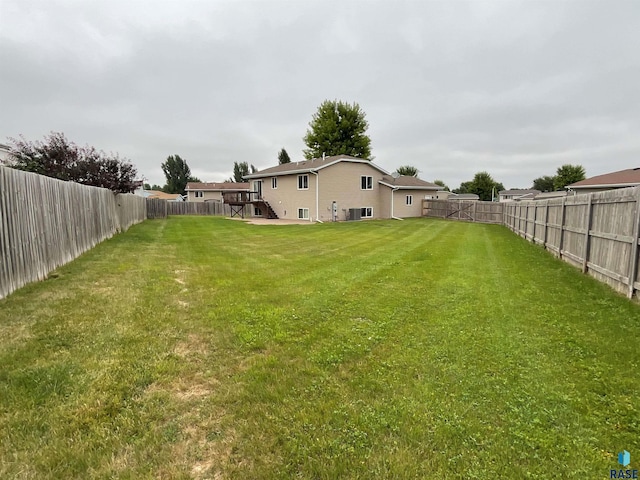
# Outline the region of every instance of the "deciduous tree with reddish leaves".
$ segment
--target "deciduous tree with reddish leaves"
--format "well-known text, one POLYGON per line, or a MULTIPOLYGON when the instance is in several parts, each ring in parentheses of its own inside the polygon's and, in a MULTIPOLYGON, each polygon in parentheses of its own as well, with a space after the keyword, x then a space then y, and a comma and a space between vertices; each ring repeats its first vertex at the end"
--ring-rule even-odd
POLYGON ((11 155, 3 165, 13 168, 36 173, 66 181, 72 181, 83 184, 106 188, 118 193, 128 193, 134 191, 137 185, 136 178, 138 174, 134 165, 126 159, 120 158, 118 154, 99 151, 90 146, 80 147, 67 139, 62 132, 52 132, 41 141, 30 141, 21 136, 17 139, 10 138, 11 155))

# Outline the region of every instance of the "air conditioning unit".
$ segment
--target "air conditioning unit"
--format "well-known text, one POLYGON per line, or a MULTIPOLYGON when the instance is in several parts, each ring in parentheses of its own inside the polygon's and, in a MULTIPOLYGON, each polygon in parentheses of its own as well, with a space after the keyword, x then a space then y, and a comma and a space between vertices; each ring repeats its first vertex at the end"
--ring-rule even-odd
POLYGON ((357 220, 361 220, 361 209, 359 208, 351 208, 350 207, 349 212, 348 220, 351 221, 357 220))

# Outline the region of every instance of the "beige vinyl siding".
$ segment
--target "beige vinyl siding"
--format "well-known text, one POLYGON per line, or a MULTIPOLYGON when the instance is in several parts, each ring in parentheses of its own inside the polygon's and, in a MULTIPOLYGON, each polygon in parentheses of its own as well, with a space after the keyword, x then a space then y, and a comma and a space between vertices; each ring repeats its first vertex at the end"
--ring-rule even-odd
POLYGON ((406 190, 402 189, 394 192, 394 216, 400 218, 418 217, 422 216, 422 201, 425 197, 434 198, 436 197, 436 191, 420 190, 406 190), (413 199, 412 205, 406 205, 406 199, 407 195, 412 195, 413 199))
MULTIPOLYGON (((319 219, 323 221, 331 221, 331 209, 333 200, 337 202, 338 212, 338 220, 345 220, 348 209, 369 207, 373 208, 373 219, 389 218, 383 215, 381 197, 381 188, 388 189, 388 187, 381 187, 378 182, 382 177, 382 173, 367 163, 340 162, 320 170, 319 219), (368 190, 361 189, 361 176, 372 176, 372 189, 368 190)), ((312 183, 315 185, 315 179, 310 178, 310 188, 312 183)))
POLYGON ((195 194, 196 191, 191 191, 191 190, 187 192, 187 201, 194 202, 217 201, 222 202, 222 191, 203 191, 203 197, 196 197, 195 194))
POLYGON ((271 176, 265 178, 269 183, 268 188, 263 184, 263 197, 270 205, 280 219, 298 219, 298 208, 308 208, 310 217, 314 220, 316 219, 315 204, 315 196, 316 182, 315 175, 309 174, 308 190, 298 190, 298 174, 277 176, 277 189, 271 189, 271 176))

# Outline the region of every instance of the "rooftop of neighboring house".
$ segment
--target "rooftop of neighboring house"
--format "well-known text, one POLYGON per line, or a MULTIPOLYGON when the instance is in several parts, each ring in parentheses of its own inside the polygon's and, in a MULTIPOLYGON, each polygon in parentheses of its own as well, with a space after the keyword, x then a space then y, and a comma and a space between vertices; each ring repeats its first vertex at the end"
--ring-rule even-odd
POLYGON ((249 182, 242 182, 238 183, 234 182, 205 182, 201 183, 195 182, 188 182, 185 191, 229 191, 227 190, 236 191, 249 191, 250 187, 249 182))
POLYGON ((426 190, 442 190, 445 188, 436 184, 425 181, 413 176, 402 175, 395 177, 391 175, 383 175, 382 180, 378 182, 394 188, 403 189, 426 190))
POLYGON ((145 190, 148 194, 147 198, 157 198, 161 199, 170 200, 177 199, 175 198, 182 196, 179 194, 173 194, 155 190, 145 190))
POLYGON ((640 185, 640 167, 636 167, 592 177, 569 185, 565 188, 575 189, 605 187, 623 187, 640 185))
POLYGON ((328 167, 334 164, 342 162, 361 163, 369 164, 374 168, 386 175, 386 171, 368 160, 346 155, 339 155, 335 156, 328 156, 324 158, 313 158, 315 159, 287 163, 264 169, 252 174, 247 175, 243 178, 247 179, 258 178, 268 176, 274 176, 308 172, 315 171, 328 167))
POLYGON ((541 191, 534 189, 511 189, 507 190, 499 191, 499 195, 503 195, 503 196, 507 195, 514 196, 522 196, 526 195, 529 196, 533 196, 537 195, 541 193, 541 191))
POLYGON ((535 196, 534 200, 542 200, 555 198, 559 198, 567 196, 567 192, 566 190, 562 190, 562 191, 543 192, 535 196))

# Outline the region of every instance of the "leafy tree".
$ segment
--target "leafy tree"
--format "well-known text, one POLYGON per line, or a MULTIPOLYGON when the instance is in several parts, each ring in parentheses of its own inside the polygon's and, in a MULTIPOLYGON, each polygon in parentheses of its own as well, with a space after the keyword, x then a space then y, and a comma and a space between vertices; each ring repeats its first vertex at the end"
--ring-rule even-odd
POLYGON ((418 170, 416 167, 408 165, 404 165, 397 168, 396 171, 399 175, 402 175, 416 177, 418 176, 418 170))
POLYGON ((493 191, 497 194, 500 190, 504 190, 504 186, 493 179, 489 173, 485 172, 480 172, 475 174, 475 175, 472 181, 462 183, 459 189, 454 190, 454 193, 466 193, 477 194, 480 200, 487 201, 491 201, 493 196, 493 191))
POLYGON ((187 182, 199 182, 199 179, 191 176, 191 172, 186 160, 184 160, 178 155, 170 155, 165 162, 160 165, 166 177, 166 185, 161 189, 167 193, 184 195, 187 182))
POLYGON ((22 136, 18 139, 10 139, 11 147, 11 154, 4 164, 10 167, 40 174, 62 180, 106 188, 118 193, 132 192, 136 187, 137 169, 126 159, 122 159, 116 154, 99 151, 90 146, 80 147, 66 139, 65 135, 61 132, 52 132, 42 141, 30 142, 22 136))
POLYGON ((442 186, 445 191, 450 191, 449 187, 441 180, 437 179, 432 183, 442 186))
POLYGON ((148 189, 151 190, 158 191, 162 191, 164 187, 161 186, 156 184, 154 184, 148 189))
POLYGON ((555 177, 549 176, 543 176, 538 178, 534 179, 532 188, 536 190, 540 190, 542 192, 547 192, 554 191, 554 187, 555 177))
POLYGON ((278 155, 278 158, 279 164, 286 164, 291 162, 290 158, 288 154, 285 149, 286 148, 282 148, 278 155))
POLYGON ((564 189, 568 185, 586 179, 585 170, 581 165, 575 165, 565 164, 557 169, 556 175, 554 181, 554 186, 555 190, 560 190, 564 189))
POLYGON ((343 154, 366 159, 371 157, 370 139, 366 132, 369 126, 365 114, 357 103, 350 104, 340 101, 333 101, 325 100, 318 108, 317 112, 313 116, 303 140, 308 148, 303 151, 305 158, 309 159, 321 157, 323 153, 327 155, 338 155, 343 154))
POLYGON ((248 162, 234 162, 233 173, 233 177, 227 180, 227 182, 232 182, 241 183, 246 181, 242 178, 250 173, 255 173, 257 170, 253 164, 249 166, 248 162))

